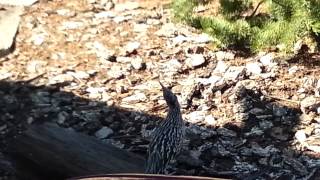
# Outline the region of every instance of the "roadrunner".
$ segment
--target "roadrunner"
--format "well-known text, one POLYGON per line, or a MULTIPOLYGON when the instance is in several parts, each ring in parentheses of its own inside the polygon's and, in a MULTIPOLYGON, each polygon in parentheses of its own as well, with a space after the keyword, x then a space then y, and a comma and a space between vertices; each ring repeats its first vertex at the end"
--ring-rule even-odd
POLYGON ((180 151, 184 134, 184 122, 182 118, 180 110, 180 106, 177 97, 169 89, 165 87, 159 82, 162 88, 164 98, 169 108, 169 110, 166 119, 160 123, 159 127, 155 130, 151 141, 149 145, 148 154, 148 158, 146 164, 146 168, 145 173, 154 174, 164 174, 167 167, 170 161, 173 160, 180 151))

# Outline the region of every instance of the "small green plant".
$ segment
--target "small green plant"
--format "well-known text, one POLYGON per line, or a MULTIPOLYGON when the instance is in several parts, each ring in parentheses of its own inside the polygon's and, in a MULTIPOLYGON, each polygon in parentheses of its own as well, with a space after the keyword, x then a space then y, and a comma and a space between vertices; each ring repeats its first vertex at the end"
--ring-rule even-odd
POLYGON ((280 50, 288 52, 292 51, 294 45, 297 41, 316 37, 320 32, 320 1, 314 0, 263 0, 259 1, 255 0, 219 0, 220 5, 218 14, 213 17, 211 16, 198 16, 193 13, 193 9, 198 5, 199 0, 175 0, 173 3, 174 14, 176 18, 198 28, 202 29, 214 37, 220 46, 224 46, 224 47, 232 45, 241 46, 249 48, 254 52, 264 49, 275 47, 275 46, 282 47, 280 50), (263 7, 264 11, 258 13, 258 9, 263 7))

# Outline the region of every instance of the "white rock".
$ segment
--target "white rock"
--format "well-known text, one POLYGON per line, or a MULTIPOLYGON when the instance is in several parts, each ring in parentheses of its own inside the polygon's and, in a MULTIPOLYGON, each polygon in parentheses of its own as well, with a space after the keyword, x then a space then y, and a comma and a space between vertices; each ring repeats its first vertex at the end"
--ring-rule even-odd
POLYGON ((183 35, 179 35, 175 37, 172 39, 174 45, 181 44, 184 42, 186 42, 190 40, 191 39, 183 35))
POLYGON ((225 73, 229 67, 230 66, 223 61, 221 60, 219 61, 218 61, 215 70, 214 68, 214 72, 219 73, 225 73))
POLYGON ((64 60, 66 56, 66 53, 62 52, 55 52, 57 53, 53 53, 51 56, 52 59, 55 60, 64 60))
POLYGON ((270 66, 272 64, 273 60, 273 55, 270 53, 265 55, 260 58, 260 62, 265 66, 270 66))
POLYGON ((204 85, 214 84, 213 85, 222 80, 222 77, 213 75, 209 78, 198 78, 197 77, 196 82, 203 84, 204 85))
POLYGON ((301 143, 304 143, 305 142, 307 138, 305 132, 302 130, 298 130, 295 134, 296 139, 301 143))
POLYGON ((139 8, 140 6, 138 2, 133 2, 129 1, 127 2, 119 4, 116 4, 114 10, 117 11, 121 11, 134 10, 139 8))
POLYGON ((141 69, 145 68, 145 64, 142 58, 140 57, 136 57, 132 59, 131 60, 131 64, 133 68, 137 70, 141 70, 141 69))
POLYGON ((128 20, 132 18, 129 17, 119 16, 117 16, 113 18, 113 21, 117 23, 120 23, 128 20))
POLYGON ((95 133, 95 136, 100 139, 103 139, 108 137, 113 134, 113 130, 111 128, 107 127, 103 127, 95 133))
POLYGON ((4 69, 0 69, 0 80, 6 79, 12 76, 14 75, 10 72, 9 71, 9 70, 4 69))
POLYGON ((205 120, 206 124, 212 126, 216 124, 216 119, 211 115, 209 115, 205 117, 205 120))
POLYGON ((298 66, 294 65, 296 66, 293 66, 288 69, 288 73, 291 75, 292 75, 298 71, 299 70, 298 66))
POLYGON ((320 98, 316 98, 315 96, 309 96, 305 98, 301 101, 300 106, 300 108, 303 113, 308 113, 310 111, 314 111, 312 110, 316 111, 317 108, 320 107, 320 98))
POLYGON ((145 24, 135 24, 133 30, 135 32, 147 32, 147 31, 149 27, 149 25, 145 24))
POLYGON ((167 23, 163 25, 160 30, 156 31, 155 34, 156 35, 162 37, 175 37, 175 35, 178 29, 177 28, 175 25, 176 24, 171 23, 167 23))
POLYGON ((130 42, 125 46, 125 50, 129 53, 132 53, 133 51, 138 49, 140 47, 140 43, 138 42, 130 42))
POLYGON ((41 34, 33 34, 31 38, 31 40, 33 43, 33 44, 38 46, 42 45, 45 40, 45 39, 47 35, 43 33, 39 33, 41 34))
POLYGON ((161 24, 161 21, 157 19, 150 19, 149 17, 149 20, 148 18, 146 23, 150 25, 157 25, 161 24))
POLYGON ((27 72, 33 74, 41 72, 44 72, 45 68, 47 64, 47 62, 40 60, 32 60, 29 62, 28 63, 26 67, 27 72))
POLYGON ((97 13, 93 16, 95 16, 95 18, 99 19, 108 18, 112 18, 116 17, 116 14, 114 12, 110 11, 104 11, 97 13))
POLYGON ((259 63, 255 62, 251 62, 251 63, 246 64, 246 68, 248 73, 251 73, 255 75, 260 74, 261 74, 262 70, 259 63))
POLYGON ((224 78, 228 80, 232 80, 234 81, 238 79, 240 75, 244 74, 245 72, 245 67, 243 66, 233 66, 229 67, 227 71, 224 75, 224 78))
POLYGON ((93 49, 99 59, 104 61, 105 60, 111 60, 109 59, 113 56, 115 56, 115 51, 107 49, 103 44, 97 41, 96 41, 91 45, 92 44, 88 44, 88 48, 91 49, 93 49))
POLYGON ((211 41, 211 37, 207 34, 203 33, 197 36, 192 39, 195 43, 209 43, 211 41))
POLYGON ((75 11, 71 11, 70 9, 59 9, 58 11, 57 9, 57 14, 63 16, 74 16, 76 14, 75 11))
POLYGON ((107 73, 109 76, 115 79, 118 79, 124 76, 125 74, 125 70, 123 70, 121 66, 112 66, 111 68, 107 73))
POLYGON ((204 111, 194 111, 192 112, 185 117, 186 121, 187 121, 194 124, 201 122, 203 122, 204 121, 206 116, 204 111))
POLYGON ((90 75, 86 72, 82 71, 78 71, 74 72, 69 71, 69 72, 66 73, 69 74, 73 76, 78 79, 86 79, 90 78, 90 75))
MULTIPOLYGON (((0 57, 2 53, 5 54, 9 53, 9 50, 13 43, 15 38, 16 33, 18 29, 20 21, 20 14, 22 14, 23 10, 23 8, 19 7, 9 7, 11 8, 6 8, 6 10, 0 10, 0 55, 0 57)), ((9 2, 11 1, 7 1, 5 2, 9 2)))
POLYGON ((167 62, 163 64, 164 71, 167 72, 176 73, 182 68, 182 64, 176 59, 172 59, 167 62))
POLYGON ((51 85, 61 83, 67 82, 71 82, 75 79, 74 78, 72 75, 66 74, 61 74, 57 75, 51 78, 49 78, 49 83, 47 84, 51 85))
POLYGON ((132 58, 130 57, 121 56, 117 57, 116 61, 117 59, 117 62, 122 63, 131 63, 132 58))
POLYGON ((205 63, 205 59, 203 55, 201 54, 193 54, 188 56, 190 57, 186 60, 187 66, 192 67, 196 67, 201 65, 205 63))
POLYGON ((63 22, 62 25, 61 29, 64 30, 69 30, 78 29, 84 26, 84 23, 79 21, 66 21, 68 22, 63 22))
POLYGON ((233 60, 235 58, 235 54, 231 52, 219 51, 215 53, 216 57, 218 61, 225 60, 233 60))
POLYGON ((10 5, 15 6, 30 6, 39 1, 37 0, 0 0, 0 4, 10 5))
POLYGON ((146 101, 147 99, 146 95, 143 93, 136 93, 136 94, 126 97, 122 99, 122 102, 130 103, 134 103, 146 101))

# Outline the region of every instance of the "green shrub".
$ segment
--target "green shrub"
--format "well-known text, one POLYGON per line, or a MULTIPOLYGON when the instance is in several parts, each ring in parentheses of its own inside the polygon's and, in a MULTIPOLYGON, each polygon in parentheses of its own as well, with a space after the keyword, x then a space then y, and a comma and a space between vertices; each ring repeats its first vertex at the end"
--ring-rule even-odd
POLYGON ((286 52, 292 51, 295 43, 299 40, 308 39, 312 38, 320 33, 320 1, 314 0, 263 0, 259 2, 252 0, 219 0, 220 6, 219 13, 213 17, 209 16, 198 16, 193 13, 193 9, 198 5, 199 0, 175 0, 173 3, 173 8, 175 17, 180 20, 185 22, 190 25, 203 30, 214 37, 219 45, 224 47, 232 45, 248 47, 254 52, 264 49, 271 48, 280 45, 284 48, 279 49, 286 52), (262 13, 257 13, 256 10, 262 7, 266 11, 262 13), (254 6, 253 4, 258 4, 254 6))

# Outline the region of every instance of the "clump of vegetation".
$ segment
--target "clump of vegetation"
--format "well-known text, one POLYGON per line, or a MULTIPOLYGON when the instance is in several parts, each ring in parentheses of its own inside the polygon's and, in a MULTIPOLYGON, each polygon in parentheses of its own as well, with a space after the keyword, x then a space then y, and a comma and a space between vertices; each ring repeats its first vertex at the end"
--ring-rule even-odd
POLYGON ((200 2, 200 0, 173 0, 173 11, 176 18, 177 19, 195 27, 203 30, 214 37, 219 45, 224 47, 229 46, 240 46, 249 48, 254 52, 264 49, 279 47, 281 51, 289 52, 293 50, 294 44, 298 41, 316 42, 317 37, 320 32, 320 1, 312 0, 263 0, 259 1, 255 0, 218 0, 211 0, 211 2, 216 1, 215 4, 219 4, 217 14, 213 15, 196 15, 193 10, 200 2))

